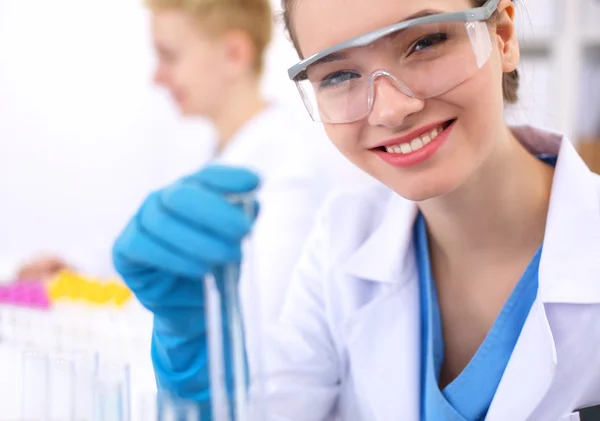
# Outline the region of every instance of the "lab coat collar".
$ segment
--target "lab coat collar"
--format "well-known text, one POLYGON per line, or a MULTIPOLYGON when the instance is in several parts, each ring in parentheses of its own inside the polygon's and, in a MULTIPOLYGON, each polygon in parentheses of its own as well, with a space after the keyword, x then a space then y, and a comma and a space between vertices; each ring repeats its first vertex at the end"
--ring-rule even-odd
POLYGON ((379 225, 366 241, 347 259, 344 266, 347 274, 360 279, 386 283, 396 283, 408 280, 406 268, 413 266, 412 262, 406 264, 405 260, 415 257, 407 251, 412 243, 413 226, 417 213, 417 206, 390 191, 390 198, 379 225))
POLYGON ((407 420, 418 420, 420 405, 420 323, 419 288, 416 264, 412 263, 407 273, 413 281, 400 285, 392 286, 387 293, 381 294, 367 305, 358 310, 344 325, 344 338, 348 352, 349 364, 352 368, 356 382, 354 386, 362 401, 360 419, 372 421, 407 420))
MULTIPOLYGON (((528 419, 545 397, 555 378, 558 361, 557 348, 564 339, 560 336, 555 336, 553 326, 546 313, 548 308, 558 304, 600 304, 600 290, 598 280, 600 269, 600 258, 598 246, 600 242, 600 205, 597 176, 591 173, 569 140, 552 133, 535 131, 530 128, 517 129, 518 137, 532 153, 558 154, 548 212, 543 249, 539 269, 538 297, 533 305, 492 402, 486 420, 493 421, 502 421, 510 419, 528 419), (518 391, 526 379, 528 392, 524 394, 518 391)), ((568 341, 581 334, 574 326, 568 341)), ((562 364, 571 364, 567 358, 562 364)))
POLYGON ((546 225, 545 236, 539 271, 539 299, 545 303, 566 303, 579 304, 600 303, 600 292, 598 276, 600 272, 600 200, 598 192, 598 177, 590 171, 568 139, 563 138, 561 142, 555 172, 546 225))
POLYGON ((555 377, 557 362, 557 354, 555 340, 546 313, 544 305, 540 300, 536 300, 533 304, 492 401, 486 417, 486 421, 527 420, 547 393, 555 377), (523 393, 522 384, 527 383, 527 393, 523 393))

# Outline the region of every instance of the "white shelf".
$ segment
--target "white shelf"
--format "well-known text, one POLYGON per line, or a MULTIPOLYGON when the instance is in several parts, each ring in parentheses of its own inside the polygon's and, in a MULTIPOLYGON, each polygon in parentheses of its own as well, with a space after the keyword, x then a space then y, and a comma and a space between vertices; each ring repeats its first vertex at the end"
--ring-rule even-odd
POLYGON ((553 48, 550 38, 523 38, 519 40, 519 43, 521 54, 525 56, 533 56, 548 55, 552 52, 553 48))
MULTIPOLYGON (((592 32, 591 30, 584 33, 583 38, 586 47, 599 48, 600 48, 600 31, 596 30, 592 32)), ((600 21, 599 24, 600 26, 600 21)))
MULTIPOLYGON (((542 36, 540 37, 525 37, 519 38, 519 44, 521 53, 527 57, 531 55, 537 56, 542 55, 549 55, 553 53, 556 45, 556 36, 553 37, 549 36, 542 36)), ((581 35, 581 42, 577 45, 589 48, 600 48, 600 33, 595 33, 590 31, 581 35)))
POLYGON ((524 61, 537 62, 539 67, 548 67, 548 81, 540 88, 540 80, 524 80, 522 88, 524 99, 522 108, 533 115, 550 116, 552 129, 565 133, 572 141, 577 142, 579 136, 589 131, 589 127, 600 127, 600 120, 600 110, 599 101, 591 101, 587 92, 582 89, 582 84, 590 82, 590 88, 600 73, 600 60, 595 60, 596 52, 600 52, 600 0, 524 0, 525 9, 517 10, 522 13, 526 9, 526 13, 519 22, 521 56, 524 61), (582 120, 583 113, 587 118, 582 120))

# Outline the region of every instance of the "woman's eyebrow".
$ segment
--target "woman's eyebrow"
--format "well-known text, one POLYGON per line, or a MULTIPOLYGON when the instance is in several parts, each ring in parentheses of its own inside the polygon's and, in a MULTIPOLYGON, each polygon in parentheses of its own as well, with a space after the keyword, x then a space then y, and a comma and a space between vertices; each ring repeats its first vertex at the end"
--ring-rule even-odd
POLYGON ((310 67, 314 67, 323 64, 338 61, 347 59, 348 55, 344 52, 335 52, 320 58, 310 65, 310 67))
MULTIPOLYGON (((309 67, 313 68, 323 64, 343 60, 347 59, 347 54, 344 52, 335 52, 320 58, 310 65, 309 67)), ((396 23, 399 23, 422 17, 438 14, 445 13, 444 11, 433 9, 424 9, 410 15, 396 23)), ((404 31, 399 31, 400 33, 404 31)))
POLYGON ((445 11, 433 9, 424 9, 422 10, 414 13, 397 22, 398 23, 399 23, 427 16, 439 14, 446 13, 445 11))

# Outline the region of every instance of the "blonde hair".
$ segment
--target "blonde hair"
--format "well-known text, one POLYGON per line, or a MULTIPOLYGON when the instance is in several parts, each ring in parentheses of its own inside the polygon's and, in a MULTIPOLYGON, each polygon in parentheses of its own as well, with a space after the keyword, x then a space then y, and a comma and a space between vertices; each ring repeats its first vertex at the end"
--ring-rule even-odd
POLYGON ((256 52, 255 71, 260 74, 263 70, 265 52, 271 40, 273 29, 273 12, 269 0, 144 0, 145 4, 152 10, 171 9, 180 9, 188 13, 206 30, 212 33, 219 34, 231 30, 240 30, 247 34, 253 43, 256 52))

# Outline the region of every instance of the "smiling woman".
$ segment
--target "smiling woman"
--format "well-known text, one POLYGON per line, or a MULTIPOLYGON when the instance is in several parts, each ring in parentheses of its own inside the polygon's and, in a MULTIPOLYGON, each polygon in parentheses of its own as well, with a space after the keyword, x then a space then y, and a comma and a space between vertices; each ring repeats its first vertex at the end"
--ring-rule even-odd
MULTIPOLYGON (((470 6, 482 6, 464 0, 432 1, 426 7, 409 2, 403 7, 388 11, 390 19, 371 10, 363 11, 360 2, 353 2, 347 8, 349 13, 373 15, 373 19, 362 19, 361 28, 352 28, 346 23, 328 31, 329 37, 318 36, 312 28, 314 8, 306 7, 311 1, 295 2, 290 0, 284 3, 287 24, 300 56, 309 58, 292 69, 292 75, 313 118, 323 122, 331 140, 350 160, 367 172, 394 188, 407 199, 421 200, 453 190, 467 179, 491 154, 491 149, 505 143, 519 154, 523 151, 505 129, 503 117, 504 101, 516 99, 517 66, 519 55, 513 20, 515 7, 509 2, 503 10, 479 7, 480 13, 472 16, 464 12, 470 6), (434 129, 438 130, 442 136, 434 136, 436 142, 427 143, 418 137, 434 129), (402 173, 414 173, 409 177, 402 177, 401 186, 396 184, 397 177, 383 172, 397 171, 397 167, 403 168, 402 173), (451 130, 462 140, 439 148, 451 130), (412 170, 413 164, 438 161, 438 165, 429 164, 426 171, 412 170), (448 18, 437 19, 435 11, 451 13, 448 18), (379 165, 381 157, 398 166, 379 165), (382 146, 392 146, 399 152, 381 151, 382 146), (365 33, 365 39, 344 42, 365 33), (406 27, 405 22, 416 22, 406 27), (450 159, 441 159, 442 153, 450 159), (490 130, 490 123, 497 129, 490 130)), ((318 5, 320 20, 333 6, 318 5)), ((530 159, 532 166, 542 165, 536 159, 530 159)), ((390 7, 383 3, 380 8, 390 7)))
MULTIPOLYGON (((599 181, 583 164, 566 138, 539 129, 506 127, 503 107, 518 100, 519 47, 515 27, 515 4, 509 0, 345 1, 283 0, 284 20, 301 61, 288 70, 312 119, 323 123, 330 140, 351 162, 383 183, 387 189, 340 197, 332 202, 299 267, 282 319, 287 338, 306 344, 310 351, 294 350, 282 340, 275 348, 287 350, 273 365, 271 389, 277 398, 291 390, 286 382, 309 373, 329 373, 309 380, 303 392, 314 400, 318 386, 340 402, 335 408, 323 397, 310 420, 326 420, 333 410, 347 420, 524 420, 558 419, 600 400, 600 370, 586 370, 586 364, 577 365, 579 352, 592 356, 594 348, 571 345, 571 334, 600 345, 600 332, 589 324, 567 332, 558 319, 600 317, 600 285, 586 274, 564 277, 573 268, 551 258, 565 251, 565 241, 572 241, 568 255, 583 254, 576 263, 597 274, 598 233, 589 233, 589 224, 600 229, 599 181), (575 306, 561 312, 553 302, 580 303, 589 292, 594 306, 575 306), (574 366, 586 385, 577 393, 571 392, 569 381, 574 366), (520 388, 522 381, 535 373, 545 378, 532 387, 520 388), (332 270, 330 264, 343 253, 342 263, 332 270), (332 358, 342 367, 338 372, 327 363, 332 358), (554 337, 539 332, 549 324, 554 337), (556 367, 556 348, 562 356, 556 367), (568 280, 570 294, 562 288, 568 280), (388 283, 400 286, 389 291, 388 283)), ((283 415, 292 410, 277 406, 283 415)))

